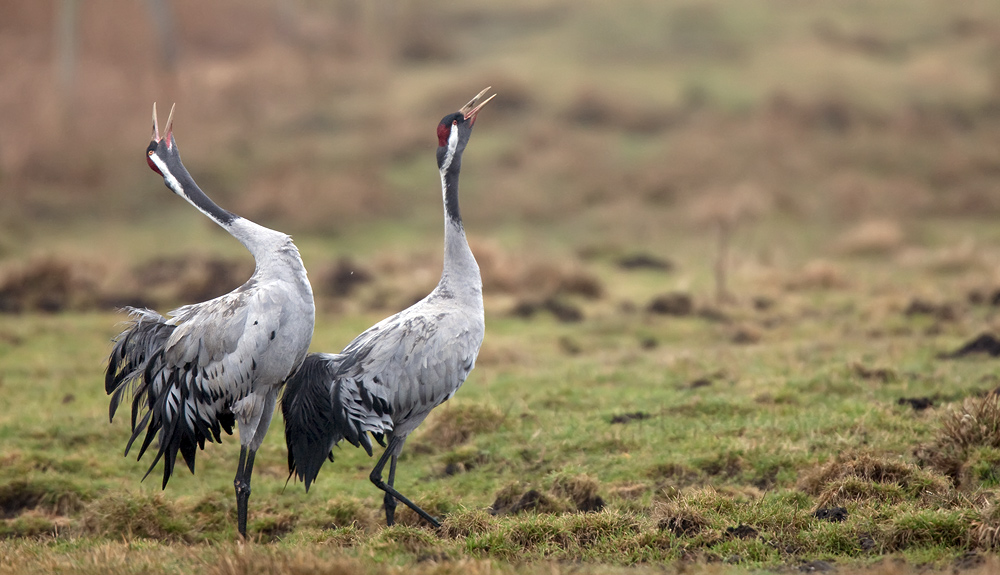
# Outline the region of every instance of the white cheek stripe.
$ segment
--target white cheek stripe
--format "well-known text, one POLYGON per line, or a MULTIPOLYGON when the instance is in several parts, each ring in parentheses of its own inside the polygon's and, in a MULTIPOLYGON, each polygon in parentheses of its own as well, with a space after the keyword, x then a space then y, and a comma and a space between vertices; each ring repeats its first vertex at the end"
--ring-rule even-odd
POLYGON ((441 168, 442 172, 446 171, 450 166, 453 160, 457 148, 458 138, 458 126, 453 124, 451 130, 448 141, 448 150, 445 159, 441 168))
POLYGON ((164 179, 166 185, 173 191, 182 197, 186 197, 181 186, 176 178, 172 174, 166 164, 156 155, 154 154, 149 157, 154 164, 156 165, 164 179))
POLYGON ((171 173, 166 165, 157 155, 154 154, 148 157, 157 167, 160 171, 165 183, 170 189, 208 217, 224 226, 218 219, 193 201, 186 192, 175 177, 171 173))

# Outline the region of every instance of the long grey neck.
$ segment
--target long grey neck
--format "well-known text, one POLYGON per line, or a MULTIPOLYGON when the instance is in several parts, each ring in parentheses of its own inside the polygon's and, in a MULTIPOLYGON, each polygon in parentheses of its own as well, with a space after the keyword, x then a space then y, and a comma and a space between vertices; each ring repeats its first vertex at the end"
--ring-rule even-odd
POLYGON ((454 162, 441 172, 445 222, 444 245, 444 261, 442 277, 439 287, 455 290, 468 287, 470 293, 481 298, 482 283, 479 266, 468 244, 459 209, 458 196, 458 181, 460 158, 456 157, 454 162))
POLYGON ((165 184, 173 191, 182 197, 207 216, 224 228, 228 230, 230 225, 238 216, 221 208, 210 199, 199 187, 183 165, 179 165, 179 169, 175 169, 163 172, 165 184))
POLYGON ((167 186, 223 228, 243 244, 254 257, 258 271, 269 268, 274 264, 299 268, 303 268, 298 251, 287 235, 265 227, 230 212, 218 206, 203 192, 182 164, 180 168, 164 172, 164 179, 167 186))

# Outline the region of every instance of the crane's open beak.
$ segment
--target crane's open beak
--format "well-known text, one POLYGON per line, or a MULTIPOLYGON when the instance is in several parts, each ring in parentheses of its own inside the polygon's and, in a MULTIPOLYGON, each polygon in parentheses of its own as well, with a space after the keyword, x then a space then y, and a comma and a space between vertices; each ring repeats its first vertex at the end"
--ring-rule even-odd
MULTIPOLYGON (((167 141, 168 148, 173 146, 172 129, 172 119, 176 104, 173 104, 169 113, 167 122, 165 126, 164 137, 167 141)), ((157 119, 156 106, 155 101, 153 105, 152 118, 153 125, 151 138, 157 142, 161 142, 161 137, 159 131, 157 119)))
POLYGON ((154 141, 159 142, 160 138, 157 119, 156 104, 154 101, 153 105, 152 116, 152 125, 153 123, 151 139, 154 141))
POLYGON ((465 119, 474 123, 475 119, 481 108, 496 96, 496 94, 493 95, 480 102, 480 100, 491 87, 487 87, 478 94, 458 111, 463 114, 465 119))

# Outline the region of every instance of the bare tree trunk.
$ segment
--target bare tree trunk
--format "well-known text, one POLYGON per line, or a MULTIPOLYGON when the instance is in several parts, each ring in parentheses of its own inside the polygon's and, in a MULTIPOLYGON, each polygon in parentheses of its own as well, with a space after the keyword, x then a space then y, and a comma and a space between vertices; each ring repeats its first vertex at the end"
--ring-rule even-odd
POLYGON ((61 0, 57 11, 54 34, 55 50, 58 60, 56 68, 56 77, 63 109, 68 108, 68 101, 75 83, 78 17, 78 0, 61 0))

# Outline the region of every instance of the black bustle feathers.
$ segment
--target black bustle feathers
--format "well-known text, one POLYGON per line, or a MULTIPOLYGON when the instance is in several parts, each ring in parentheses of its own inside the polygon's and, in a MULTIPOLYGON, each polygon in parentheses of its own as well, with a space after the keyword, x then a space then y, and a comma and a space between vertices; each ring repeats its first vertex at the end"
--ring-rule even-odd
POLYGON ((141 459, 154 440, 159 439, 159 450, 143 479, 150 474, 162 457, 164 462, 162 484, 165 488, 174 468, 178 451, 193 474, 197 449, 204 448, 205 441, 221 443, 221 431, 232 434, 236 417, 228 410, 216 411, 210 422, 197 415, 189 418, 187 412, 191 407, 191 402, 212 403, 211 398, 200 392, 197 380, 199 369, 196 364, 189 364, 179 369, 165 364, 164 349, 176 326, 166 324, 166 319, 150 310, 129 310, 133 317, 131 324, 116 338, 105 376, 105 391, 110 395, 109 416, 112 420, 124 397, 131 394, 131 435, 124 450, 127 456, 138 437, 146 431, 136 459, 141 459), (173 407, 168 410, 168 401, 172 398, 173 407))

